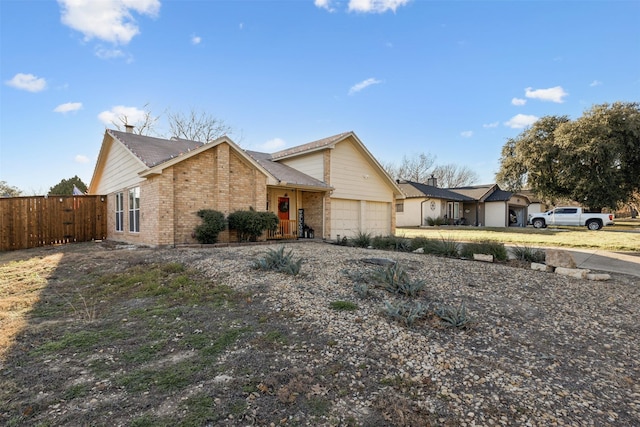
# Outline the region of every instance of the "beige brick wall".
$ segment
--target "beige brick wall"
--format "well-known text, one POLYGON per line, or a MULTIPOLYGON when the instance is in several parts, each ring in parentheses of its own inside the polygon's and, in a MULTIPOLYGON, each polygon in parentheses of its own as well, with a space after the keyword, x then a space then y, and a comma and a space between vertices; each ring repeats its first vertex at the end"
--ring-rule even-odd
POLYGON ((314 236, 320 238, 324 235, 322 225, 323 227, 323 214, 322 209, 324 194, 326 193, 306 192, 302 192, 302 208, 304 209, 305 217, 305 223, 314 230, 314 236))

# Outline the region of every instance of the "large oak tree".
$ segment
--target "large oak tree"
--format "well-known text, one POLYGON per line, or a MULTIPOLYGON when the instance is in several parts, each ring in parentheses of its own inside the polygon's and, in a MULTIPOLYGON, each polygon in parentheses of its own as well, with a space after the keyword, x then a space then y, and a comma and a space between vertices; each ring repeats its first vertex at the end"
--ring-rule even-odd
POLYGON ((627 202, 635 191, 640 190, 640 104, 618 102, 611 104, 595 105, 578 119, 571 121, 565 116, 544 116, 515 138, 507 140, 502 150, 500 169, 496 176, 496 181, 509 190, 516 191, 526 187, 532 190, 539 196, 554 201, 558 199, 570 199, 596 211, 606 207, 614 209, 621 203, 627 202))

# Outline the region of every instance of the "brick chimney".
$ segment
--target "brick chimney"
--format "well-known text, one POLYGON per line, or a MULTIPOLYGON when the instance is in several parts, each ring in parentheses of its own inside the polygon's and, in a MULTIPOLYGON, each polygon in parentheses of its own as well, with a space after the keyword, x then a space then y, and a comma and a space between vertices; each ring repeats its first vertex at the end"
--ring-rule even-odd
POLYGON ((134 131, 134 126, 129 124, 125 124, 125 127, 126 133, 133 133, 134 131))

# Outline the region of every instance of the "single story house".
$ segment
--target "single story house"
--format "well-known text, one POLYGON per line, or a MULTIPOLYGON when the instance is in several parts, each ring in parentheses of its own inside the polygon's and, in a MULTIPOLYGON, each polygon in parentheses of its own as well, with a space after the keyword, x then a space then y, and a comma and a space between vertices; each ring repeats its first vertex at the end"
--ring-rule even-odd
MULTIPOLYGON (((353 132, 347 132, 270 154, 244 150, 226 136, 204 143, 177 138, 165 139, 135 134, 129 126, 126 132, 106 129, 88 193, 106 195, 108 206, 108 239, 155 246, 166 246, 195 243, 194 228, 202 222, 196 214, 200 209, 215 209, 227 215, 232 212, 252 208, 259 211, 271 211, 278 215, 280 222, 278 230, 265 238, 296 238, 303 235, 303 226, 313 230, 315 238, 335 239, 339 236, 351 236, 360 231, 383 234, 395 233, 395 200, 403 197, 399 188, 353 132)), ((219 242, 234 241, 236 237, 227 230, 220 234, 219 242)))
POLYGON ((409 181, 398 181, 398 185, 405 196, 405 200, 399 200, 396 204, 396 222, 398 227, 421 226, 428 225, 429 218, 440 218, 450 225, 469 225, 495 227, 517 226, 525 227, 527 223, 527 208, 529 204, 529 199, 523 195, 502 190, 497 184, 481 185, 452 188, 438 188, 436 178, 430 178, 427 185, 409 181))

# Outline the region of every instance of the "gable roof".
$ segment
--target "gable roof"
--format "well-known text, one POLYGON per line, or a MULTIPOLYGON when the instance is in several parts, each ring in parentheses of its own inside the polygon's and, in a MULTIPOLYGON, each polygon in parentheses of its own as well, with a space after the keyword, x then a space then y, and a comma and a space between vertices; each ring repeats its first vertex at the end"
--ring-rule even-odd
POLYGON ((300 145, 276 152, 271 154, 273 160, 278 160, 297 155, 311 152, 334 146, 336 144, 349 136, 355 134, 351 131, 345 132, 308 143, 300 145))
POLYGON ((121 143, 148 167, 150 168, 201 147, 205 143, 177 138, 169 140, 141 135, 125 132, 108 129, 105 131, 121 143))
POLYGON ((397 184, 407 198, 413 198, 430 197, 455 201, 474 201, 475 199, 446 189, 420 183, 409 181, 401 181, 397 184))
POLYGON ((286 185, 288 184, 297 186, 322 188, 328 190, 333 188, 322 181, 321 181, 282 163, 274 162, 271 154, 253 151, 246 151, 246 153, 278 180, 281 184, 286 185))
POLYGON ((468 197, 481 202, 485 201, 486 197, 490 196, 495 190, 500 188, 495 184, 484 184, 486 185, 465 186, 463 187, 449 188, 449 190, 468 197))

